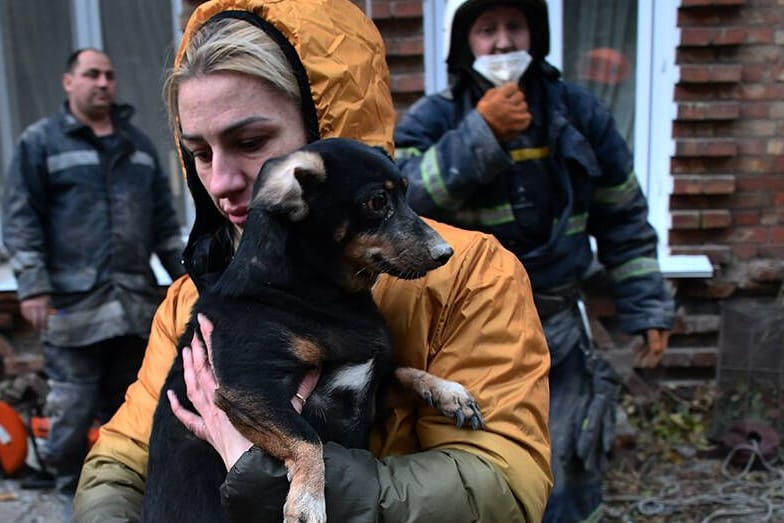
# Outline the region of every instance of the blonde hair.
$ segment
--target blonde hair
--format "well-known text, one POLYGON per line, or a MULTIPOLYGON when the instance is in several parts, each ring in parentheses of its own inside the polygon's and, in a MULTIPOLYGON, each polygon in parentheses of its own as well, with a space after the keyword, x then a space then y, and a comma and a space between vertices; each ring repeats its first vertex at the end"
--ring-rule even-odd
POLYGON ((180 62, 171 70, 164 87, 171 126, 175 136, 179 136, 178 101, 179 87, 183 81, 218 72, 232 72, 244 74, 257 78, 290 97, 299 104, 301 100, 301 96, 296 78, 289 63, 279 45, 260 28, 242 20, 226 18, 208 22, 196 33, 185 49, 180 62))

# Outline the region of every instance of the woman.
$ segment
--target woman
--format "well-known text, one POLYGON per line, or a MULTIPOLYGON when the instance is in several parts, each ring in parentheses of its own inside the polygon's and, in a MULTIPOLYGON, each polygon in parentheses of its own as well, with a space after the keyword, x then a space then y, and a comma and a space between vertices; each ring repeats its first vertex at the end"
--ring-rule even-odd
MULTIPOLYGON (((337 0, 280 1, 222 0, 201 5, 189 21, 168 87, 171 118, 197 213, 185 256, 189 276, 173 283, 153 322, 148 351, 137 382, 129 388, 124 405, 103 429, 84 466, 75 503, 76 521, 136 520, 141 505, 152 416, 164 378, 176 354, 175 346, 200 287, 208 284, 225 268, 245 219, 254 179, 264 160, 290 151, 318 137, 343 136, 392 150, 394 118, 382 41, 374 25, 351 3, 337 0)), ((392 331, 397 361, 462 383, 476 396, 488 427, 483 431, 461 430, 414 399, 399 398, 373 432, 369 452, 325 444, 327 512, 329 521, 540 521, 551 483, 547 421, 549 357, 523 266, 491 237, 431 223, 456 251, 448 265, 415 282, 380 277, 373 294, 392 331)), ((179 414, 189 428, 212 443, 228 467, 221 497, 232 520, 280 520, 287 486, 284 467, 237 437, 237 433, 201 394, 209 396, 212 386, 202 347, 196 343, 183 359, 192 373, 188 393, 199 413, 179 414)))

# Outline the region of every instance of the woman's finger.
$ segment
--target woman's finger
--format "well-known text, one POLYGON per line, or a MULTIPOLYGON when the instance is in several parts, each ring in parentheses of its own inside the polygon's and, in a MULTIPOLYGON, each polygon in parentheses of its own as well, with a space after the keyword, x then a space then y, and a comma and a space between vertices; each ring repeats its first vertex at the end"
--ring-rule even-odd
POLYGON ((182 406, 173 390, 167 390, 167 395, 172 411, 175 416, 188 430, 201 439, 207 439, 204 423, 202 418, 186 409, 182 406))
POLYGON ((301 414, 309 397, 317 385, 320 374, 320 368, 317 368, 308 372, 300 383, 298 390, 295 395, 291 400, 291 404, 297 412, 301 414))
POLYGON ((193 359, 193 352, 191 347, 184 347, 181 355, 183 363, 183 375, 188 399, 195 404, 197 403, 197 395, 199 392, 199 385, 195 375, 193 359))
POLYGON ((211 321, 203 314, 197 314, 197 319, 202 337, 206 346, 206 352, 210 367, 213 365, 212 348, 212 342, 211 338, 214 327, 211 321))
POLYGON ((198 373, 204 370, 205 366, 209 365, 203 343, 199 336, 194 333, 190 348, 191 347, 193 368, 194 372, 198 373))

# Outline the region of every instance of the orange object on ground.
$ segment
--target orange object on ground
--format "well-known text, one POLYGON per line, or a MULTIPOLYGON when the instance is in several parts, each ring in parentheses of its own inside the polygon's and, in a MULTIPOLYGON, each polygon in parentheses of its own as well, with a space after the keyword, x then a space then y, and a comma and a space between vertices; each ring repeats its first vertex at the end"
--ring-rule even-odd
MULTIPOLYGON (((44 439, 48 438, 49 433, 50 421, 48 417, 34 416, 31 419, 31 429, 34 437, 44 439)), ((88 448, 92 447, 92 446, 98 438, 100 426, 94 425, 88 433, 88 448)))
POLYGON ((14 476, 19 472, 24 464, 27 453, 27 430, 21 416, 7 403, 0 401, 0 464, 2 467, 2 472, 7 476, 14 476))

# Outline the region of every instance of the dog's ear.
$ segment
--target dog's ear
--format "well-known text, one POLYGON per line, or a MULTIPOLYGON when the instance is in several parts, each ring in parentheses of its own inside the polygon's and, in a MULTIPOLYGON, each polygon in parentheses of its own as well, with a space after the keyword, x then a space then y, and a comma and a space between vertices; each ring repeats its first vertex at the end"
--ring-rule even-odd
POLYGON ((254 190, 255 195, 251 206, 259 206, 274 212, 287 213, 292 221, 300 221, 306 217, 308 212, 308 206, 304 198, 304 188, 314 182, 322 182, 326 177, 326 172, 322 158, 318 153, 300 150, 283 157, 268 160, 263 166, 258 176, 254 190))

